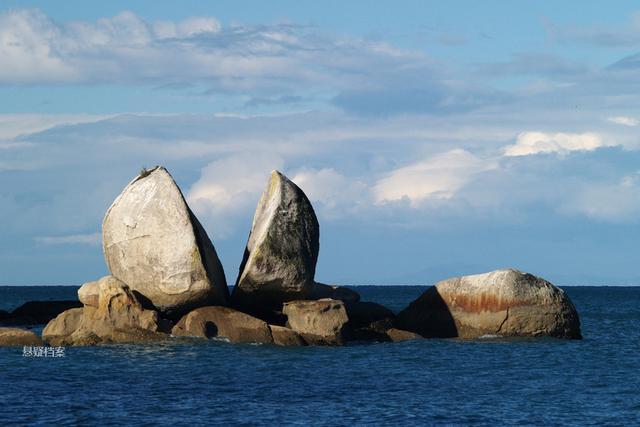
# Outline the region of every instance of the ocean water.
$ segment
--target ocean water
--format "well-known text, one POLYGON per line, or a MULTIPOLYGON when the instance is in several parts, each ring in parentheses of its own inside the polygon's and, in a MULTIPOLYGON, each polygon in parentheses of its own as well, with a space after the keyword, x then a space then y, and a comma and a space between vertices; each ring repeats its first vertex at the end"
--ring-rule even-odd
MULTIPOLYGON (((66 348, 64 358, 23 358, 21 348, 0 348, 0 426, 9 425, 221 425, 469 425, 640 425, 640 287, 574 287, 566 289, 580 313, 584 341, 540 339, 427 340, 334 347, 283 348, 267 345, 236 345, 223 342, 194 341, 156 345, 117 345, 92 348, 66 348)), ((30 299, 73 299, 76 287, 0 287, 0 309, 10 309, 30 299)), ((425 287, 357 287, 364 299, 378 302, 399 311, 423 291, 425 287)))

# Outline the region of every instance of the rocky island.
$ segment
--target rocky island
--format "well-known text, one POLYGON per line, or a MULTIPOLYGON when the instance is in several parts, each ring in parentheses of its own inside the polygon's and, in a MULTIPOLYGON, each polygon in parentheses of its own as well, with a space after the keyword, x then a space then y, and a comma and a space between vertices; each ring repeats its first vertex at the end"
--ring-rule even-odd
MULTIPOLYGON (((135 343, 194 337, 204 339, 217 338, 236 343, 257 343, 287 346, 320 345, 341 345, 353 341, 400 341, 425 338, 475 338, 488 335, 537 337, 542 336, 571 339, 581 339, 579 317, 572 303, 562 290, 541 278, 512 269, 445 280, 431 287, 397 315, 380 304, 360 300, 359 293, 349 288, 315 282, 315 271, 319 253, 319 224, 312 205, 302 189, 278 171, 272 173, 256 209, 245 252, 232 293, 228 289, 226 277, 212 241, 188 205, 181 191, 167 170, 159 166, 142 172, 129 183, 107 211, 102 226, 104 257, 111 275, 84 284, 78 291, 78 301, 45 303, 49 310, 32 323, 47 323, 41 338, 32 332, 12 327, 0 327, 0 345, 94 345, 106 343, 135 343)), ((1 313, 0 324, 23 325, 18 318, 29 314, 23 309, 18 313, 1 313)))

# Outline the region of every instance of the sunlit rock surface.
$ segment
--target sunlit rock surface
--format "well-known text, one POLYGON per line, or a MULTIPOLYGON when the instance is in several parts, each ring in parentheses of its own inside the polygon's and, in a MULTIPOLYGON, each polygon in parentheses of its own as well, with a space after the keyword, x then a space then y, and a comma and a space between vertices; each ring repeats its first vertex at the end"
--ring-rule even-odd
POLYGON ((577 339, 581 338, 580 323, 575 307, 563 290, 538 277, 512 269, 505 269, 482 274, 453 278, 442 281, 431 287, 397 316, 396 324, 399 328, 418 333, 425 337, 451 337, 474 338, 486 335, 513 336, 548 336, 562 338, 577 339))
POLYGON ((178 315, 198 307, 208 305, 226 305, 228 301, 228 290, 222 266, 211 241, 195 216, 188 207, 182 193, 169 173, 161 166, 144 171, 128 184, 108 210, 103 222, 103 246, 105 258, 111 274, 148 299, 160 312, 178 315))

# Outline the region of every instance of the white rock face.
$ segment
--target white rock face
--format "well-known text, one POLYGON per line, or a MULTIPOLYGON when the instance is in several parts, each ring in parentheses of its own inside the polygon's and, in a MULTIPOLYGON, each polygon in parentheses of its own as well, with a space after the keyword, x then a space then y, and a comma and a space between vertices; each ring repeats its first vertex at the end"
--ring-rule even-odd
POLYGON ((195 216, 189 208, 178 186, 165 168, 157 167, 142 173, 129 183, 107 212, 103 222, 103 248, 106 262, 112 275, 148 299, 159 310, 166 313, 182 313, 196 307, 208 305, 226 305, 228 301, 228 290, 222 266, 211 241, 195 216))

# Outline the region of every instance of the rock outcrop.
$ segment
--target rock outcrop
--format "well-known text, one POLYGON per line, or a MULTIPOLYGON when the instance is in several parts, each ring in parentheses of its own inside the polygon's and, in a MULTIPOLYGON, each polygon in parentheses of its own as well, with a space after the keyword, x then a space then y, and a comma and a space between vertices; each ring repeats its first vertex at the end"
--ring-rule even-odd
POLYGON ((42 346, 43 342, 38 335, 31 331, 17 328, 10 328, 0 327, 0 347, 27 346, 42 346))
POLYGON ((301 335, 307 343, 311 344, 330 345, 340 345, 344 343, 344 333, 345 327, 349 320, 345 306, 341 300, 322 299, 320 300, 297 300, 284 303, 283 312, 287 317, 287 326, 294 331, 301 335))
POLYGON ((99 293, 98 307, 84 306, 81 312, 77 309, 64 312, 49 323, 43 331, 43 338, 52 345, 90 345, 102 343, 134 343, 151 341, 167 338, 162 331, 161 322, 156 311, 144 309, 142 305, 128 286, 112 276, 106 276, 98 281, 99 293))
POLYGON ((268 324, 260 319, 227 307, 215 306, 197 308, 183 317, 173 328, 171 334, 175 336, 181 336, 207 338, 225 338, 234 343, 272 343, 273 339, 268 324))
POLYGON ((426 337, 451 337, 474 338, 486 335, 513 336, 548 336, 562 338, 577 339, 581 338, 579 317, 575 309, 565 292, 541 278, 512 269, 494 271, 489 273, 454 278, 442 281, 430 288, 398 315, 395 324, 399 328, 414 332, 426 337))
POLYGON ((109 208, 103 222, 103 246, 105 258, 111 274, 145 297, 161 312, 176 317, 197 307, 209 305, 227 305, 229 296, 224 272, 212 243, 198 220, 189 208, 180 190, 171 176, 162 166, 143 172, 130 182, 109 208))
POLYGON ((319 225, 311 203, 301 189, 278 171, 273 171, 267 186, 258 204, 253 220, 252 227, 232 297, 233 303, 242 310, 271 321, 276 321, 285 301, 330 298, 357 301, 359 297, 356 292, 348 289, 316 283, 314 278, 319 249, 319 225))

